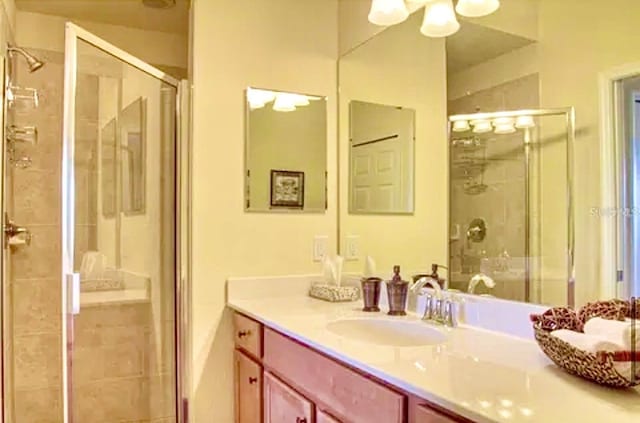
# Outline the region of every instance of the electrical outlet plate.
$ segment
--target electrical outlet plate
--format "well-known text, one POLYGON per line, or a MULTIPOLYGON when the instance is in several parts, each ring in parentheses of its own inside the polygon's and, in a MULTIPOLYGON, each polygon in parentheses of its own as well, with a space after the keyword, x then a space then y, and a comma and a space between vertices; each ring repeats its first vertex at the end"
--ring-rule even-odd
POLYGON ((346 238, 346 242, 345 251, 346 249, 345 259, 355 261, 359 259, 359 241, 360 237, 356 235, 348 235, 346 238))
POLYGON ((313 244, 313 260, 317 262, 322 261, 327 254, 328 242, 328 236, 318 235, 314 237, 313 244))

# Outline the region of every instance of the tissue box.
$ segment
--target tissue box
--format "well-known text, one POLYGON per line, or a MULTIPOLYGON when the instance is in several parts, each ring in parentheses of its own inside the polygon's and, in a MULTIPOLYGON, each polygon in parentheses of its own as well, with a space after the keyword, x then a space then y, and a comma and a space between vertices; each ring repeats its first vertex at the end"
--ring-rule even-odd
POLYGON ((311 286, 309 293, 311 297, 331 302, 345 302, 356 301, 360 299, 360 288, 353 286, 340 286, 317 283, 311 286))

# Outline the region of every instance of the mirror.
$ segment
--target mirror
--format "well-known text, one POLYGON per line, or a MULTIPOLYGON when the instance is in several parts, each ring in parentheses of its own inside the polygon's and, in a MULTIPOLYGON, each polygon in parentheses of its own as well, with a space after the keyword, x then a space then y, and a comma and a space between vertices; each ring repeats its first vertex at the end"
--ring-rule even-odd
POLYGON ((101 170, 102 202, 102 215, 106 218, 111 218, 115 216, 116 212, 116 133, 116 121, 114 117, 101 129, 101 170))
POLYGON ((350 132, 349 203, 351 213, 407 214, 413 212, 414 200, 414 148, 415 134, 414 127, 415 111, 401 107, 376 104, 360 101, 350 101, 350 132))
POLYGON ((327 172, 327 106, 325 97, 263 89, 250 88, 246 89, 245 189, 245 210, 253 212, 297 212, 324 213, 327 206, 326 178, 327 172))
MULTIPOLYGON (((346 258, 346 271, 362 272, 367 254, 375 259, 380 276, 389 276, 393 265, 402 265, 402 277, 409 281, 414 274, 431 274, 431 263, 446 265, 439 275, 447 279, 449 288, 467 292, 471 277, 483 271, 497 280, 494 289, 478 285, 473 293, 513 300, 558 305, 571 303, 572 259, 572 209, 586 201, 584 194, 576 199, 569 195, 572 160, 597 161, 598 157, 587 157, 599 148, 592 142, 591 151, 571 155, 573 136, 588 136, 589 128, 572 128, 572 106, 584 103, 583 90, 597 86, 597 75, 564 93, 558 88, 571 86, 572 80, 559 75, 553 63, 574 50, 570 45, 542 44, 538 42, 540 24, 558 36, 563 33, 545 10, 541 13, 537 2, 516 1, 503 4, 491 19, 461 19, 459 32, 446 38, 431 38, 421 35, 422 9, 402 23, 379 30, 339 57, 339 139, 340 175, 351 175, 340 180, 340 250, 346 258), (354 151, 361 125, 379 125, 378 121, 360 119, 357 107, 399 106, 414 113, 415 142, 414 147, 413 213, 380 215, 363 213, 357 206, 357 179, 360 164, 354 151), (450 116, 476 115, 447 123, 450 116), (505 121, 493 113, 510 111, 505 121), (523 109, 540 114, 518 113, 523 109)), ((585 257, 597 255, 597 246, 576 243, 576 273, 582 272, 584 283, 576 289, 577 303, 597 299, 597 271, 585 257)), ((366 11, 357 11, 353 5, 352 18, 367 22, 366 11)), ((357 28, 348 28, 344 39, 358 40, 357 28)), ((596 232, 581 218, 585 231, 596 232)), ((571 63, 563 59, 563 65, 570 69, 571 63)), ((598 107, 589 97, 593 110, 598 107)), ((352 7, 346 2, 341 8, 352 7)))
POLYGON ((140 97, 124 108, 120 116, 121 146, 121 184, 122 188, 121 193, 122 209, 125 214, 145 214, 145 183, 146 171, 145 167, 146 157, 146 99, 140 97))

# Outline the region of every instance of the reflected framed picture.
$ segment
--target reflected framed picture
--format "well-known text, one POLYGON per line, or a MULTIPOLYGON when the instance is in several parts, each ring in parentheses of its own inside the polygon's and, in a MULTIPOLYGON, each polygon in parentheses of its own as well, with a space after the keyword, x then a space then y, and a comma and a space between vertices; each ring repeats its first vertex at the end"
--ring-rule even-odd
POLYGON ((304 206, 304 172, 298 171, 275 170, 271 170, 271 177, 270 204, 271 208, 289 208, 302 209, 304 206))

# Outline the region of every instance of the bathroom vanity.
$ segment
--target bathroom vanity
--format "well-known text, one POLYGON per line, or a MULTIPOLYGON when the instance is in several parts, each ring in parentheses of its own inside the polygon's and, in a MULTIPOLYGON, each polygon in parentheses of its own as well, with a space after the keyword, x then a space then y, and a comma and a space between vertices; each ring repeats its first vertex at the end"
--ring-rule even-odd
POLYGON ((330 358, 321 352, 237 312, 234 315, 234 332, 235 336, 234 369, 236 389, 236 422, 241 423, 276 423, 280 422, 313 423, 361 422, 410 423, 434 423, 465 422, 470 421, 445 411, 426 400, 421 399, 373 376, 353 368, 346 363, 330 358))
POLYGON ((533 339, 529 315, 542 313, 546 307, 475 296, 463 296, 463 315, 457 328, 448 328, 422 321, 416 312, 424 307, 424 296, 410 302, 408 316, 386 316, 386 304, 381 303, 382 312, 370 313, 362 312, 362 302, 330 303, 307 297, 311 276, 233 279, 228 281, 228 306, 233 312, 234 360, 236 391, 236 423, 318 423, 331 422, 354 423, 545 422, 574 422, 578 416, 583 423, 606 421, 610 423, 635 421, 640 414, 640 388, 623 390, 608 389, 568 374, 553 364, 541 351, 533 339))

